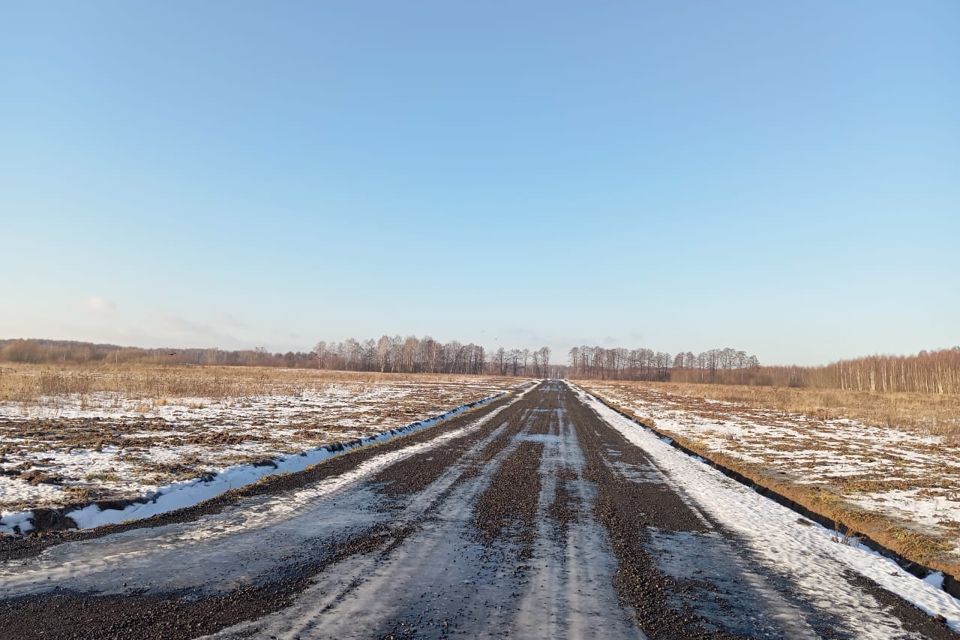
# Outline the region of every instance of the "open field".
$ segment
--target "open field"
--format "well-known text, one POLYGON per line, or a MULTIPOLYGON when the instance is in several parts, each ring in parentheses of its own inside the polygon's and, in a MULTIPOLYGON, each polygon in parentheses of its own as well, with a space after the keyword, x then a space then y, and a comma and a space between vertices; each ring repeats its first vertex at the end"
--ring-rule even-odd
POLYGON ((399 375, 225 367, 154 367, 57 369, 8 366, 0 378, 4 400, 0 402, 0 512, 138 498, 177 481, 188 481, 244 462, 268 465, 275 457, 366 437, 420 421, 450 409, 496 395, 523 382, 519 379, 443 376, 399 375))
POLYGON ((661 390, 669 394, 738 403, 758 409, 774 409, 790 413, 803 414, 816 419, 852 419, 874 426, 906 430, 960 440, 960 394, 916 393, 897 392, 881 393, 835 389, 801 388, 735 385, 717 385, 694 383, 671 383, 649 382, 644 384, 653 389, 661 390))
POLYGON ((960 577, 960 440, 956 438, 957 397, 913 394, 878 395, 851 392, 600 381, 584 381, 582 386, 617 408, 639 418, 690 449, 818 513, 871 538, 913 560, 960 577), (897 417, 903 414, 912 416, 900 427, 897 417))
POLYGON ((297 473, 273 477, 245 492, 232 492, 219 501, 158 520, 103 530, 57 532, 44 536, 0 537, 0 629, 17 638, 342 638, 650 638, 654 640, 730 640, 747 638, 956 639, 960 624, 960 604, 948 594, 862 547, 833 543, 831 532, 662 442, 656 435, 567 384, 553 381, 510 394, 437 425, 377 446, 358 449, 297 473))
POLYGON ((25 406, 39 405, 55 409, 66 402, 102 407, 105 399, 110 405, 115 396, 95 397, 98 392, 114 393, 122 400, 135 400, 150 404, 162 404, 168 398, 201 398, 216 399, 271 395, 293 395, 301 391, 322 388, 342 382, 354 385, 375 385, 400 379, 411 381, 442 382, 475 380, 475 376, 463 376, 443 374, 402 374, 243 366, 224 366, 152 365, 136 364, 112 366, 108 364, 72 365, 59 366, 0 363, 0 401, 20 403, 25 406))

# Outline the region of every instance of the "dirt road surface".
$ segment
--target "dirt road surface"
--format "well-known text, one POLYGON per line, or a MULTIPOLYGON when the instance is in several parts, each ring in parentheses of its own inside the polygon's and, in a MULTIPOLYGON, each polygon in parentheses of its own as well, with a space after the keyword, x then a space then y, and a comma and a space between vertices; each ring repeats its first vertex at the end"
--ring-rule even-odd
MULTIPOLYGON (((0 546, 0 637, 9 638, 475 638, 958 638, 949 627, 840 563, 821 572, 815 585, 778 566, 722 524, 647 453, 601 417, 582 393, 559 381, 548 381, 410 436, 341 456, 302 473, 274 479, 259 488, 146 523, 0 546)), ((823 557, 810 556, 822 571, 823 557)))

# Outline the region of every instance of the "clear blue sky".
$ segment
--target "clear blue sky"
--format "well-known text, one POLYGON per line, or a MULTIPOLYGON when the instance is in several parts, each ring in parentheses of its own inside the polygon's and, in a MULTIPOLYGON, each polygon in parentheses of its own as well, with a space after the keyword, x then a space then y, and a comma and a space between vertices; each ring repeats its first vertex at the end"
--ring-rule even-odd
POLYGON ((764 362, 812 363, 877 352, 910 352, 960 342, 960 2, 643 2, 3 2, 0 27, 0 337, 57 337, 149 345, 308 348, 317 340, 410 333, 501 346, 551 346, 557 353, 581 342, 695 351, 727 345, 756 352, 764 362))

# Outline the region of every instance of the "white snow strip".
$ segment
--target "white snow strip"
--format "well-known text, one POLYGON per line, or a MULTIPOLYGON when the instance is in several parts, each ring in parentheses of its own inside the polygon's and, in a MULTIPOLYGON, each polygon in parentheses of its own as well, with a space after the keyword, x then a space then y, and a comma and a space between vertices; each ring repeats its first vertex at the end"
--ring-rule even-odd
POLYGON ((953 630, 960 632, 960 601, 943 591, 935 574, 923 580, 907 572, 894 561, 859 543, 841 544, 832 540, 834 532, 804 519, 804 524, 799 524, 797 513, 773 501, 663 442, 654 432, 623 416, 572 384, 571 388, 611 426, 652 457, 658 466, 669 475, 669 479, 698 505, 731 531, 742 537, 759 559, 789 574, 804 591, 828 597, 849 598, 850 594, 840 593, 843 581, 837 577, 838 564, 867 578, 933 616, 942 615, 953 630))
MULTIPOLYGON (((94 504, 67 513, 80 530, 143 519, 198 504, 216 497, 230 490, 248 485, 268 476, 285 473, 294 473, 350 450, 388 441, 396 437, 411 434, 457 415, 469 409, 483 405, 503 396, 502 392, 456 408, 437 416, 362 439, 357 443, 334 446, 324 446, 296 454, 286 455, 272 460, 277 467, 246 464, 227 467, 209 477, 174 483, 160 488, 147 497, 146 501, 133 503, 122 509, 102 509, 94 504)), ((32 521, 32 510, 0 514, 0 533, 25 533, 34 528, 32 521)))

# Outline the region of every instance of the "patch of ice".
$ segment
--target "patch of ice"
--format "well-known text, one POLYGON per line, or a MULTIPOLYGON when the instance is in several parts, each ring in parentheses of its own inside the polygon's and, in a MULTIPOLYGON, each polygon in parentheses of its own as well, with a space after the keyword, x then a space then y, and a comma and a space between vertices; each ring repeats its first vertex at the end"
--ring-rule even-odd
POLYGON ((937 589, 942 589, 944 581, 944 574, 941 572, 933 572, 924 578, 924 582, 932 586, 937 589))

